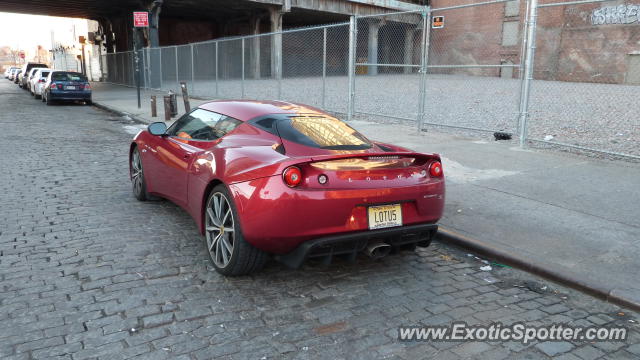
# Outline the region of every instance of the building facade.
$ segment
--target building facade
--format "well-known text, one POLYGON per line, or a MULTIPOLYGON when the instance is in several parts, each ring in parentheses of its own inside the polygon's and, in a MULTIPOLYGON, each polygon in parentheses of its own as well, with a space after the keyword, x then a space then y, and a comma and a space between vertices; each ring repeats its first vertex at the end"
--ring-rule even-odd
MULTIPOLYGON (((568 81, 626 84, 640 84, 640 0, 625 2, 618 1, 602 3, 547 7, 538 8, 534 79, 568 81)), ((516 1, 435 12, 434 15, 445 16, 445 27, 432 30, 430 56, 430 63, 435 65, 520 64, 527 7, 527 1, 516 1)), ((459 73, 488 76, 519 77, 518 69, 504 67, 498 68, 443 69, 435 72, 446 73, 459 73)), ((435 9, 467 3, 459 0, 433 0, 430 5, 435 9)), ((553 0, 542 0, 541 4, 557 2, 553 0)))

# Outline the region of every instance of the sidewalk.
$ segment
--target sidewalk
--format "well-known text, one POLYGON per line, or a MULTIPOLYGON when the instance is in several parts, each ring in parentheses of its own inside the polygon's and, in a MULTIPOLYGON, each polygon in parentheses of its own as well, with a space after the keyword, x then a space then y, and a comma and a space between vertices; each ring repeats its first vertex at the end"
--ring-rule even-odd
MULTIPOLYGON (((415 128, 401 125, 381 124, 355 120, 351 125, 372 139, 400 145, 422 152, 436 152, 442 155, 447 184, 447 198, 445 214, 441 222, 443 227, 507 252, 514 253, 535 263, 551 267, 554 271, 575 274, 583 281, 604 285, 627 297, 640 301, 640 281, 636 278, 640 270, 640 165, 618 161, 608 161, 551 151, 520 150, 514 143, 495 142, 488 138, 482 140, 459 137, 434 131, 418 134, 415 128)), ((129 114, 143 121, 150 122, 149 97, 153 92, 143 91, 143 108, 138 111, 135 89, 105 84, 95 84, 93 100, 98 105, 129 114)), ((164 120, 160 98, 157 121, 164 120)), ((205 101, 191 100, 192 108, 205 101)), ((182 101, 179 97, 179 109, 183 112, 182 101)))

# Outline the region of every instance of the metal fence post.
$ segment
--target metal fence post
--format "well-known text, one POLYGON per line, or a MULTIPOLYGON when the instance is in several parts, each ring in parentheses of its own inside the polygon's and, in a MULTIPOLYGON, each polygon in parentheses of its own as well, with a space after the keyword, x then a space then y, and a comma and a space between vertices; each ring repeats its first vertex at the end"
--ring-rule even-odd
POLYGON ((163 75, 162 56, 162 48, 156 48, 158 53, 159 71, 159 88, 162 89, 163 87, 163 75))
POLYGON ((522 82, 520 107, 519 111, 520 137, 520 147, 522 148, 526 146, 527 129, 528 125, 527 123, 529 115, 529 105, 531 85, 533 78, 533 72, 535 49, 538 2, 538 0, 530 0, 529 7, 529 11, 527 15, 527 29, 526 38, 527 46, 525 55, 524 72, 524 81, 522 82))
POLYGON ((219 96, 219 86, 218 81, 219 83, 218 74, 218 70, 219 44, 217 40, 215 43, 215 95, 217 99, 219 96))
POLYGON ((124 53, 120 53, 118 54, 121 60, 121 67, 120 76, 119 76, 121 80, 120 79, 120 84, 124 85, 126 83, 125 76, 126 76, 125 71, 125 57, 121 55, 125 54, 124 53))
POLYGON ((355 63, 356 41, 357 40, 356 33, 357 33, 356 26, 356 19, 355 15, 350 17, 349 32, 348 71, 348 80, 349 84, 348 89, 348 102, 347 121, 351 121, 353 116, 354 110, 355 82, 355 63))
POLYGON ((195 65, 194 56, 194 44, 190 44, 191 48, 191 89, 192 93, 195 93, 195 72, 194 63, 195 65))
POLYGON ((325 26, 323 29, 323 48, 322 71, 322 108, 325 109, 326 105, 326 71, 327 43, 327 29, 325 26))
POLYGON ((420 84, 419 105, 417 122, 418 128, 418 132, 420 132, 424 123, 426 103, 426 95, 427 89, 426 85, 428 68, 428 59, 430 43, 430 34, 431 10, 429 6, 426 6, 422 14, 423 26, 421 45, 420 84))
POLYGON ((241 68, 242 66, 241 73, 241 98, 244 99, 245 97, 245 38, 243 37, 241 41, 241 58, 242 56, 241 63, 241 68))
POLYGON ((282 32, 281 32, 274 35, 274 40, 271 41, 275 41, 280 44, 274 47, 276 52, 275 57, 276 65, 275 67, 276 71, 275 75, 277 79, 277 99, 280 100, 282 99, 282 81, 283 73, 282 75, 283 52, 283 39, 282 32))
POLYGON ((175 61, 176 67, 175 65, 176 75, 176 81, 178 88, 180 88, 179 71, 179 66, 178 59, 179 61, 178 54, 178 48, 179 47, 175 46, 175 61))

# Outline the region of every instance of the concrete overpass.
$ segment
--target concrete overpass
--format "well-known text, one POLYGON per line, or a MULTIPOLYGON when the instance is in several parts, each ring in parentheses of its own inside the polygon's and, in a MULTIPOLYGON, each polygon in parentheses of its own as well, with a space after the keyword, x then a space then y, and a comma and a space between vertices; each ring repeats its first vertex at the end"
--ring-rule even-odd
POLYGON ((100 25, 99 34, 108 52, 132 50, 135 35, 139 45, 152 47, 182 44, 213 39, 221 37, 254 34, 277 31, 287 28, 346 21, 350 15, 366 15, 419 9, 428 0, 55 0, 0 0, 0 11, 55 16, 84 18, 98 21, 100 25), (151 27, 143 32, 135 32, 132 28, 132 11, 150 11, 151 19, 151 27))

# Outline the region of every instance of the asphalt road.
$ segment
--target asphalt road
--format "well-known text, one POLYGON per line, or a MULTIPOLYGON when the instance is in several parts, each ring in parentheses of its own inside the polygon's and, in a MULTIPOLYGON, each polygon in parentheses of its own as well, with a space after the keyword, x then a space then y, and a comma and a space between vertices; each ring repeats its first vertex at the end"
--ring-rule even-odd
POLYGON ((567 359, 636 358, 640 355, 637 315, 541 280, 518 271, 494 265, 491 271, 479 270, 486 264, 472 255, 440 245, 419 251, 394 255, 377 262, 361 257, 356 264, 338 263, 326 268, 314 263, 292 271, 272 261, 262 272, 251 277, 223 278, 210 267, 201 238, 188 214, 168 201, 140 203, 133 198, 128 178, 127 147, 137 124, 91 107, 80 105, 46 106, 4 79, 0 81, 0 127, 4 135, 0 145, 0 182, 5 190, 0 197, 0 353, 1 359, 159 359, 374 358, 414 359, 419 358, 563 358, 567 359), (577 326, 619 325, 629 327, 631 337, 625 342, 536 342, 526 345, 515 342, 398 342, 397 326, 449 324, 454 320, 483 325, 498 320, 507 325, 521 320, 536 326, 567 322, 577 326))

